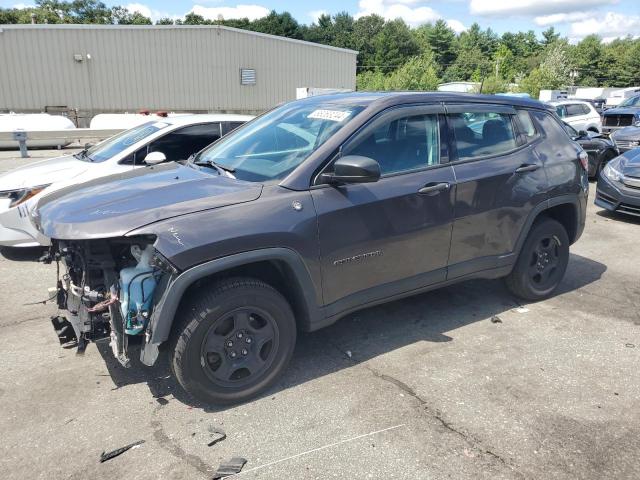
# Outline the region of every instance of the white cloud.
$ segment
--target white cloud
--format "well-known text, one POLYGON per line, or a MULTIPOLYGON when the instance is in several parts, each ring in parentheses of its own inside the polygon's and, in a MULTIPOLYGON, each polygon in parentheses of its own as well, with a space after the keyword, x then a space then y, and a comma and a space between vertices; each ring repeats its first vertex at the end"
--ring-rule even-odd
POLYGON ((592 17, 596 14, 592 11, 585 11, 587 12, 582 12, 560 13, 542 16, 535 17, 534 21, 537 25, 542 26, 546 26, 558 24, 563 23, 574 22, 584 20, 592 17))
POLYGON ((618 3, 618 0, 470 0, 470 10, 471 14, 486 16, 498 16, 521 15, 530 16, 551 15, 557 13, 564 13, 584 11, 586 7, 599 7, 608 4, 613 4, 618 3))
POLYGON ((255 5, 238 5, 234 7, 207 7, 195 4, 191 11, 195 14, 200 15, 206 19, 215 20, 219 19, 221 17, 224 19, 234 19, 247 18, 250 20, 255 20, 266 16, 270 13, 270 9, 260 5, 255 5))
POLYGON ((459 21, 454 19, 450 19, 446 20, 446 22, 449 27, 450 28, 457 34, 458 34, 466 30, 466 28, 463 23, 459 21))
POLYGON ((600 14, 577 22, 571 23, 570 30, 570 37, 576 41, 590 34, 596 34, 601 36, 606 41, 611 41, 616 38, 623 37, 629 35, 637 37, 640 30, 640 15, 628 15, 612 12, 607 12, 604 17, 600 14))
POLYGON ((391 20, 399 18, 403 20, 410 25, 415 26, 430 22, 433 22, 441 18, 440 14, 431 8, 424 6, 420 6, 425 0, 359 0, 359 10, 355 16, 356 19, 367 15, 376 14, 391 20))
POLYGON ((16 9, 35 8, 35 5, 31 4, 20 3, 12 5, 12 8, 16 9))
POLYGON ((137 12, 144 16, 149 18, 154 22, 162 18, 173 18, 171 19, 182 18, 178 15, 172 15, 166 12, 160 11, 153 9, 146 5, 139 3, 131 3, 123 6, 132 13, 137 12))
POLYGON ((317 22, 318 20, 321 15, 328 15, 328 12, 325 10, 314 10, 309 12, 308 11, 308 15, 312 20, 313 22, 317 22))

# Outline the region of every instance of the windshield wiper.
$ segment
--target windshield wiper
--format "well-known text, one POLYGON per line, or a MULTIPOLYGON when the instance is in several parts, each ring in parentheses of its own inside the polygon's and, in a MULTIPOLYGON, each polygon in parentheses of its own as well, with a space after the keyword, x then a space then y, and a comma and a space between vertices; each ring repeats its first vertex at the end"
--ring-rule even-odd
POLYGON ((87 150, 86 148, 81 151, 73 155, 76 158, 80 160, 88 159, 88 160, 93 162, 93 160, 92 158, 88 156, 88 148, 87 150))
POLYGON ((218 170, 220 174, 224 174, 223 172, 233 173, 236 171, 235 168, 220 164, 219 164, 213 160, 210 160, 201 162, 197 161, 197 157, 195 162, 194 160, 194 164, 202 166, 209 166, 214 168, 218 170))

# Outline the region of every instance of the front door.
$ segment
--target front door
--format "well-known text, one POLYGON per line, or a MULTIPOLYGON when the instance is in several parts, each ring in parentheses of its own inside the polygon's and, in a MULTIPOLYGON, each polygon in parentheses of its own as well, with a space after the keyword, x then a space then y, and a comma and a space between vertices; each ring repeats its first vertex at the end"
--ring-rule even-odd
POLYGON ((447 144, 441 107, 430 106, 394 108, 379 115, 343 146, 340 155, 363 155, 374 159, 380 164, 382 176, 376 183, 315 186, 311 191, 317 212, 323 281, 324 302, 327 306, 327 315, 334 315, 348 309, 428 285, 445 279, 451 232, 455 186, 454 170, 448 164, 447 144))

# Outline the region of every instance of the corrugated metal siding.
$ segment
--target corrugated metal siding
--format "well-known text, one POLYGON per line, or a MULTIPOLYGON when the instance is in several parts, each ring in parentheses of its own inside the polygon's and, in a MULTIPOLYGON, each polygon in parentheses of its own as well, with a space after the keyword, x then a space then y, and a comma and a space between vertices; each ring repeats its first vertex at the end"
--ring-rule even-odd
POLYGON ((295 41, 223 27, 155 26, 151 27, 50 25, 21 25, 17 26, 0 26, 0 110, 39 111, 48 106, 63 106, 89 111, 134 111, 144 108, 159 110, 259 112, 295 97, 297 87, 339 88, 355 89, 356 52, 295 41), (240 68, 256 69, 257 85, 240 85, 240 68), (76 62, 73 54, 82 54, 83 62, 76 62))

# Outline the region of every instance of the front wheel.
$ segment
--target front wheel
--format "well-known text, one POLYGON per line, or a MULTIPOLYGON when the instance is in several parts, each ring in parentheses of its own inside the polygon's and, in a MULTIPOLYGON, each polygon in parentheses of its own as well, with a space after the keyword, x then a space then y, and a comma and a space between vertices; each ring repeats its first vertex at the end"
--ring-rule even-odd
POLYGON ((185 307, 171 345, 171 367, 180 385, 192 396, 206 403, 226 404, 240 402, 249 399, 269 387, 286 368, 294 349, 296 338, 296 325, 293 313, 286 299, 271 286, 257 279, 245 278, 233 278, 221 281, 199 294, 185 307))
POLYGON ((506 284, 510 291, 517 296, 527 300, 537 301, 549 297, 558 286, 564 276, 569 261, 569 239, 564 226, 554 219, 545 217, 535 222, 523 246, 513 270, 506 279, 506 284))

